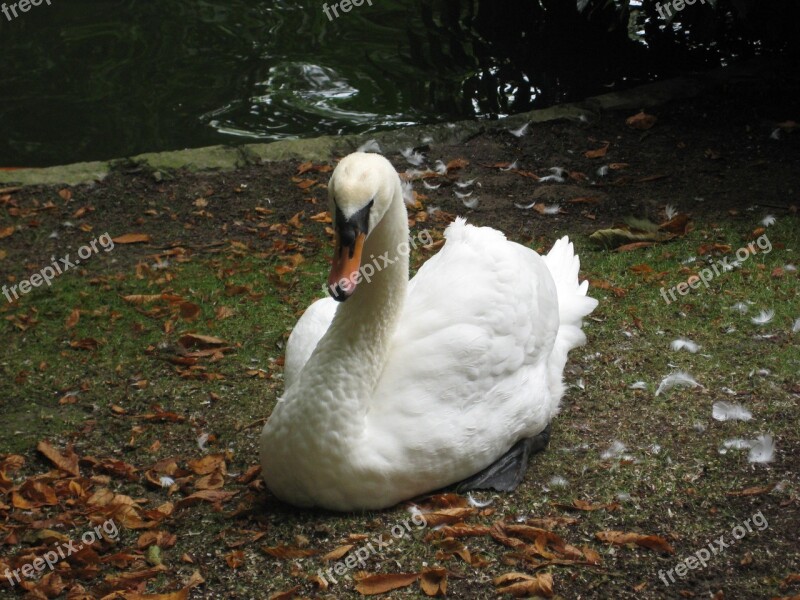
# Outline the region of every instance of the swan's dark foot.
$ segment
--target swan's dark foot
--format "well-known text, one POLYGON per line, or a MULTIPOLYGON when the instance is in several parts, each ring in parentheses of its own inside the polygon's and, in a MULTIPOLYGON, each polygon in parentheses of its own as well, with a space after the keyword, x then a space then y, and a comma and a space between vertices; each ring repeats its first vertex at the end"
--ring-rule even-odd
POLYGON ((526 473, 529 459, 533 454, 545 450, 549 442, 550 436, 550 424, 546 428, 534 437, 521 440, 497 461, 478 473, 456 484, 454 489, 458 493, 464 493, 471 490, 492 489, 503 492, 510 492, 516 489, 522 481, 526 473))

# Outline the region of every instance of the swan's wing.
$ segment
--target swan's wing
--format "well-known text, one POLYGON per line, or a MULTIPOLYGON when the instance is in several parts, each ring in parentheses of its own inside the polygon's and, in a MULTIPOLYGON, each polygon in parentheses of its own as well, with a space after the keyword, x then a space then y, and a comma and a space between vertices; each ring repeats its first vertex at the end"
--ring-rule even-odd
POLYGON ((330 298, 324 298, 313 302, 297 322, 287 342, 284 371, 285 390, 294 382, 311 355, 317 344, 329 327, 337 308, 337 302, 330 298))
POLYGON ((509 241, 497 230, 467 226, 459 219, 446 231, 447 241, 441 251, 424 265, 409 286, 409 295, 386 367, 369 409, 367 430, 382 438, 371 440, 380 447, 388 465, 397 460, 410 461, 422 471, 435 454, 438 476, 449 462, 453 468, 453 481, 469 476, 505 452, 517 440, 541 432, 555 412, 559 398, 554 398, 548 383, 547 362, 559 325, 557 292, 546 264, 535 252, 509 241))

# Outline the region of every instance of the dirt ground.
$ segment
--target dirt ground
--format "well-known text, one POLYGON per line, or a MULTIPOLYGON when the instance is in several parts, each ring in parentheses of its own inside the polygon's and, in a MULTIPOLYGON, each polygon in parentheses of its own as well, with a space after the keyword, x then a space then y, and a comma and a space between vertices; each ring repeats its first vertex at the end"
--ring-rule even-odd
MULTIPOLYGON (((317 545, 325 551, 386 531, 409 514, 403 509, 350 516, 295 510, 276 501, 249 470, 257 463, 254 440, 280 387, 278 351, 295 317, 307 304, 320 271, 290 272, 300 254, 309 266, 323 264, 330 244, 320 212, 326 210, 326 166, 303 172, 298 160, 246 167, 233 172, 155 174, 134 164, 122 165, 104 181, 86 186, 0 190, 3 211, 0 228, 14 227, 1 241, 0 279, 9 286, 106 231, 114 238, 133 232, 150 236, 145 243, 122 244, 77 269, 83 283, 61 308, 36 304, 35 295, 0 307, 10 353, 2 361, 5 386, 0 404, 7 419, 0 430, 0 565, 18 565, 53 541, 41 532, 65 528, 77 534, 108 514, 86 499, 103 486, 133 499, 142 520, 159 520, 151 513, 166 497, 146 480, 156 462, 179 456, 171 500, 176 511, 155 527, 178 539, 143 542, 140 536, 150 529, 126 518, 122 541, 59 570, 63 583, 31 584, 26 598, 124 597, 180 589, 173 597, 226 598, 359 597, 353 581, 325 591, 312 578, 326 563, 313 562, 317 545), (109 298, 133 293, 123 277, 170 289, 169 267, 160 275, 158 265, 203 262, 223 282, 241 265, 261 260, 290 271, 247 274, 248 306, 259 305, 258 286, 273 286, 277 328, 259 373, 242 375, 247 350, 269 326, 246 326, 231 371, 221 371, 227 386, 159 359, 158 339, 169 338, 177 322, 170 314, 146 335, 134 323, 123 337, 141 341, 141 362, 128 361, 123 341, 101 340, 107 359, 77 353, 66 336, 44 359, 31 354, 46 332, 35 325, 82 303, 116 311, 109 298), (73 385, 56 374, 44 385, 42 362, 70 371, 58 358, 84 370, 87 390, 77 403, 62 402, 73 385), (196 476, 220 473, 236 499, 190 500, 196 476), (49 472, 54 462, 35 443, 48 438, 65 458, 69 442, 80 459, 81 475, 49 472), (267 401, 238 409, 213 398, 217 391, 262 385, 267 401), (57 491, 58 501, 31 502, 27 480, 42 481, 57 491), (207 472, 185 465, 186 459, 223 454, 225 467, 207 472), (145 399, 136 395, 136 381, 163 380, 145 399), (197 433, 212 431, 207 448, 194 446, 197 433), (14 412, 28 402, 36 411, 14 412), (246 440, 230 451, 237 436, 246 440)), ((559 551, 536 567, 514 555, 516 547, 497 534, 477 544, 488 565, 436 555, 420 534, 390 557, 371 559, 368 572, 405 573, 438 563, 447 570, 449 598, 497 597, 492 579, 510 571, 554 574, 554 598, 800 598, 799 441, 785 432, 780 461, 771 472, 744 467, 739 474, 719 473, 715 462, 681 454, 692 434, 663 419, 671 410, 662 403, 653 422, 635 398, 620 405, 605 404, 609 388, 625 395, 624 384, 597 389, 589 405, 569 404, 553 432, 555 441, 518 493, 497 498, 479 522, 534 523, 533 518, 556 518, 554 527, 570 544, 602 551, 602 564, 592 565, 588 555, 570 565, 559 551), (566 461, 574 479, 581 478, 580 454, 565 455, 569 444, 607 445, 624 428, 654 432, 694 473, 666 474, 674 467, 653 454, 647 475, 624 475, 645 505, 646 489, 670 504, 615 508, 613 492, 592 494, 598 505, 586 510, 539 502, 542 479, 549 480, 548 468, 566 461), (770 514, 769 529, 744 538, 729 555, 671 586, 662 586, 655 573, 670 568, 747 515, 770 514), (618 547, 598 544, 592 533, 599 529, 658 533, 678 548, 673 555, 629 544, 618 547), (704 498, 701 478, 720 478, 704 498), (677 534, 672 512, 679 513, 687 531, 677 534), (687 492, 660 491, 662 485, 687 492)), ((430 164, 464 159, 448 176, 427 179, 436 189, 413 182, 422 208, 412 217, 414 232, 428 227, 439 234, 453 214, 503 231, 509 238, 545 251, 558 236, 569 233, 589 249, 588 235, 632 215, 663 223, 666 204, 690 215, 698 230, 752 231, 765 213, 774 215, 790 240, 797 240, 800 199, 800 132, 788 121, 800 120, 800 84, 791 80, 767 90, 742 80, 699 98, 647 110, 658 122, 646 131, 625 125, 631 114, 607 113, 586 122, 565 121, 531 125, 521 138, 502 130, 482 134, 457 147, 419 143, 430 164), (474 179, 471 209, 455 196, 455 182, 474 179), (567 169, 564 183, 537 183, 554 166, 567 169), (517 207, 534 203, 561 206, 557 215, 517 207), (607 147, 593 159, 585 154, 607 147)), ((566 378, 572 387, 589 378, 594 351, 605 354, 593 377, 614 377, 614 360, 631 361, 647 372, 653 360, 618 341, 600 340, 613 328, 631 328, 649 309, 626 306, 594 315, 607 322, 589 333, 590 343, 571 359, 566 378)), ((795 338, 783 337, 773 347, 788 371, 777 384, 783 405, 774 415, 788 431, 796 428, 800 391, 795 338)), ((614 282, 602 299, 615 304, 614 258, 601 262, 587 249, 583 274, 592 280, 614 282)), ((774 293, 798 317, 797 277, 787 273, 774 293)), ((613 465, 607 465, 583 481, 584 491, 625 469, 625 460, 613 465)), ((424 597, 418 586, 385 593, 388 598, 424 597)), ((24 597, 24 590, 0 582, 0 597, 24 597)), ((681 317, 672 307, 659 326, 669 331, 681 317)), ((400 154, 389 157, 400 172, 412 168, 400 154)), ((741 343, 740 352, 771 352, 741 343)), ((209 293, 198 275, 198 299, 209 293)))

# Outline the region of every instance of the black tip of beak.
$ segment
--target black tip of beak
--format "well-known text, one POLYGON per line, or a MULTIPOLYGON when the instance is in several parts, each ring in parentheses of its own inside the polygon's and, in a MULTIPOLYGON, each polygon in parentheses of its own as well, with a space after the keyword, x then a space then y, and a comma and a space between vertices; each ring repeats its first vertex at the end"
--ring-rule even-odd
POLYGON ((346 293, 340 285, 336 284, 329 288, 329 292, 331 296, 335 301, 339 302, 343 302, 347 300, 350 296, 350 294, 346 293))

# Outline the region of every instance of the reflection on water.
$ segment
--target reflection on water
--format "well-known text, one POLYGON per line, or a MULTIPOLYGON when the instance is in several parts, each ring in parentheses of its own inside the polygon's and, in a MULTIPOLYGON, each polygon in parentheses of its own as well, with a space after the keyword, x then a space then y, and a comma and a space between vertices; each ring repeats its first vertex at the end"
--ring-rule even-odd
MULTIPOLYGON (((3 60, 0 66, 0 166, 37 166, 220 143, 367 131, 449 119, 477 117, 492 118, 582 97, 661 76, 676 68, 676 58, 659 62, 653 46, 628 36, 628 14, 616 15, 612 4, 592 23, 576 20, 573 1, 560 0, 544 19, 529 0, 511 0, 501 3, 473 0, 375 0, 329 22, 317 0, 106 0, 72 0, 41 7, 11 22, 0 21, 3 60)), ((660 26, 642 15, 635 28, 647 37, 647 28, 660 26)))

